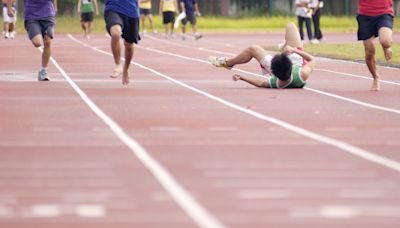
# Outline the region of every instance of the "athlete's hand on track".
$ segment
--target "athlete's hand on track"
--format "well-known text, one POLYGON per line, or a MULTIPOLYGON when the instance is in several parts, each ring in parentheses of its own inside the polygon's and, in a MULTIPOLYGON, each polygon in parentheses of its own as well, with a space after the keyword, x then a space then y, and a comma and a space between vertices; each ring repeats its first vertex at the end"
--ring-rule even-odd
POLYGON ((240 80, 241 78, 241 76, 237 74, 234 74, 232 77, 233 80, 236 81, 240 80))

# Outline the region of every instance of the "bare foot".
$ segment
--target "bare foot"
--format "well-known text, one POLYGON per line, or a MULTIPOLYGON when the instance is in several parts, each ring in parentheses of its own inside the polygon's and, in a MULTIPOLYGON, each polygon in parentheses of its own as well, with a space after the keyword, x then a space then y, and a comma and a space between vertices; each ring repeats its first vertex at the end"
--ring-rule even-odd
POLYGON ((392 49, 390 48, 385 48, 387 49, 383 49, 386 61, 390 61, 392 57, 392 49))
POLYGON ((111 78, 115 78, 119 77, 122 73, 122 67, 120 66, 115 66, 115 67, 112 74, 110 76, 111 78))
POLYGON ((378 79, 374 79, 373 82, 372 86, 370 90, 373 91, 379 91, 380 89, 380 84, 378 79))
POLYGON ((124 85, 128 85, 130 81, 129 72, 124 70, 122 78, 122 84, 124 85))

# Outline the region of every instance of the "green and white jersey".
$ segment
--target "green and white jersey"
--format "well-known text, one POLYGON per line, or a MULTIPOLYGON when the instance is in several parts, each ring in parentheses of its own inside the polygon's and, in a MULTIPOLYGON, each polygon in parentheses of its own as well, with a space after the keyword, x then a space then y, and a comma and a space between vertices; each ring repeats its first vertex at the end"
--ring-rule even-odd
POLYGON ((94 12, 94 8, 92 0, 82 0, 81 11, 83 13, 85 13, 94 12))
POLYGON ((278 78, 275 76, 273 74, 269 80, 270 89, 271 88, 282 88, 280 89, 287 88, 303 88, 306 84, 306 82, 302 79, 301 74, 301 69, 302 69, 300 65, 297 65, 293 64, 292 69, 292 71, 289 84, 283 87, 279 87, 278 82, 278 78))

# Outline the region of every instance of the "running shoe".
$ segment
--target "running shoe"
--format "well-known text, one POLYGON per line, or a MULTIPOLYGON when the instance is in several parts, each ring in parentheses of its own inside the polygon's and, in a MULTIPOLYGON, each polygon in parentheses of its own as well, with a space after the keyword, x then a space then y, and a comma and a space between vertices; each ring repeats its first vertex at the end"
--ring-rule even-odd
POLYGON ((232 66, 228 66, 227 61, 227 57, 220 57, 210 56, 209 58, 209 62, 216 67, 223 67, 229 70, 230 70, 234 67, 232 66))
POLYGON ((46 69, 41 69, 38 74, 38 81, 49 81, 50 79, 49 77, 46 69))
POLYGON ((200 34, 195 34, 194 38, 195 36, 195 40, 198 40, 202 38, 203 36, 200 34))

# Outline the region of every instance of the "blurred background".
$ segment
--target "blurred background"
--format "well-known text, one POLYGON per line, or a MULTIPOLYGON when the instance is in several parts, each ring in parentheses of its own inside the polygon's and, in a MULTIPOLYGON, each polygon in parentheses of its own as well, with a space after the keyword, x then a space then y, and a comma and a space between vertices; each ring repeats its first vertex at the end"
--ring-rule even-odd
MULTIPOLYGON (((226 16, 230 17, 247 16, 275 16, 292 15, 294 12, 294 4, 295 0, 196 0, 199 4, 202 14, 208 16, 226 16)), ((357 9, 357 0, 324 0, 324 15, 345 16, 355 15, 357 9)), ((66 15, 76 15, 76 8, 77 0, 58 0, 59 6, 59 14, 66 15)), ((158 12, 158 8, 159 0, 152 0, 153 4, 153 12, 158 12)), ((23 0, 19 0, 18 4, 21 13, 22 9, 23 0)), ((399 0, 394 0, 396 8, 399 0)), ((102 5, 105 0, 98 0, 102 5)))

